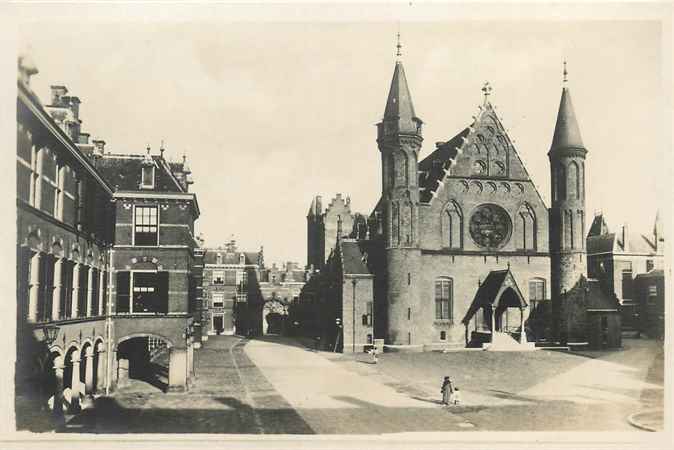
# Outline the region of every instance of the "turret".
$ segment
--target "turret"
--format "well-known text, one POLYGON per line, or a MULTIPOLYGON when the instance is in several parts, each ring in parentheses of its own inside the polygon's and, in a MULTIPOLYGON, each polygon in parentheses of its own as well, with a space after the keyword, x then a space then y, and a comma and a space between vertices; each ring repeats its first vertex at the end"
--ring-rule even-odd
POLYGON ((551 289, 553 313, 553 333, 557 338, 565 340, 569 333, 574 334, 574 323, 567 317, 564 306, 564 294, 576 286, 581 277, 586 276, 585 233, 585 159, 587 152, 583 143, 573 107, 570 92, 567 86, 566 62, 564 68, 564 82, 557 119, 549 155, 551 168, 552 200, 550 215, 551 289))
MULTIPOLYGON (((401 247, 416 246, 418 242, 417 230, 419 193, 418 180, 418 155, 423 140, 422 133, 422 120, 415 113, 402 62, 398 59, 395 64, 394 72, 382 121, 377 124, 378 131, 377 140, 382 159, 382 196, 387 205, 388 226, 385 230, 388 247, 401 247)), ((398 57, 400 57, 400 43, 398 43, 398 57)))
POLYGON ((387 343, 395 345, 411 345, 418 339, 413 323, 409 318, 421 310, 418 285, 416 278, 421 262, 418 227, 419 215, 418 157, 422 142, 422 120, 416 115, 402 62, 400 60, 400 44, 398 35, 397 58, 382 121, 377 126, 377 142, 382 158, 382 208, 384 213, 383 228, 386 250, 386 291, 387 327, 385 339, 387 343))

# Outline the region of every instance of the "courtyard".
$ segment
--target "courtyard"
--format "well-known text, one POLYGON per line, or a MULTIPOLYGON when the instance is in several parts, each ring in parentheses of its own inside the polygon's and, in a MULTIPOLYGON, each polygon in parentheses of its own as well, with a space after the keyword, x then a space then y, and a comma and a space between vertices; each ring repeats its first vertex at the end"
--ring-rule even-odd
POLYGON ((641 412, 651 428, 662 427, 661 410, 663 402, 663 354, 661 342, 626 338, 623 351, 574 353, 541 350, 533 352, 496 352, 468 351, 417 353, 384 353, 374 365, 365 354, 349 355, 315 351, 290 338, 274 336, 248 340, 233 336, 215 336, 195 356, 196 382, 187 393, 164 393, 157 386, 133 379, 111 397, 99 397, 92 406, 70 420, 64 431, 96 433, 211 433, 234 434, 377 434, 420 432, 483 431, 639 431, 627 418, 641 412), (450 407, 440 405, 440 383, 444 375, 450 376, 463 393, 462 404, 450 407))

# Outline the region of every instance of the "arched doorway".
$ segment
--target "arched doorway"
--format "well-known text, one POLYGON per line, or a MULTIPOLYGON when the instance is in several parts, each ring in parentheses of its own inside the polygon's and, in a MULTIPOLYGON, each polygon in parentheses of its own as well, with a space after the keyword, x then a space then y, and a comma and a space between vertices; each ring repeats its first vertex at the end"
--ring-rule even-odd
POLYGON ((119 386, 130 385, 132 389, 146 389, 148 384, 162 391, 166 391, 168 384, 169 354, 168 350, 171 346, 171 342, 162 337, 154 335, 124 337, 117 345, 117 381, 119 386))
POLYGON ((265 302, 262 313, 263 319, 262 323, 263 329, 263 334, 283 334, 285 331, 285 327, 288 316, 287 302, 277 297, 274 292, 271 299, 265 302))

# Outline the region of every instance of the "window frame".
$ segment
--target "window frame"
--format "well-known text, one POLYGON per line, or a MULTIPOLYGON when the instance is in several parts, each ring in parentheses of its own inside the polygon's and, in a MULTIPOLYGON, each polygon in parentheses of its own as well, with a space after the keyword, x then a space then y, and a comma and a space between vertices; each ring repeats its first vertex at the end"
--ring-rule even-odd
POLYGON ((224 292, 213 292, 211 298, 211 307, 214 308, 224 308, 225 297, 224 296, 224 292), (219 307, 216 303, 216 296, 217 298, 218 296, 219 300, 217 303, 219 303, 219 307))
MULTIPOLYGON (((139 311, 134 311, 134 296, 135 294, 134 285, 136 278, 135 274, 140 273, 149 273, 153 274, 157 277, 156 284, 160 282, 159 278, 161 273, 167 273, 167 279, 168 277, 168 271, 150 270, 132 270, 128 271, 129 275, 129 310, 128 314, 137 315, 166 315, 169 311, 169 302, 168 293, 170 289, 170 284, 167 283, 166 302, 166 312, 161 312, 151 311, 147 312, 139 311)), ((162 295, 161 286, 157 286, 157 291, 158 295, 162 295)))
POLYGON ((434 287, 435 320, 436 321, 453 321, 454 317, 453 310, 453 278, 444 276, 435 278, 434 287), (443 297, 445 282, 448 286, 447 291, 447 298, 443 297), (440 296, 438 296, 438 284, 440 284, 440 296))
POLYGON ((152 165, 142 166, 141 171, 141 189, 153 189, 155 186, 155 167, 153 163, 152 165), (146 176, 146 170, 150 169, 150 179, 151 183, 147 183, 146 176))
MULTIPOLYGON (((160 208, 156 205, 140 204, 142 205, 134 205, 133 210, 132 241, 132 246, 155 247, 160 246, 159 238, 160 220, 160 208), (140 226, 145 226, 149 228, 155 227, 156 240, 156 244, 137 244, 137 234, 140 234, 136 229, 140 226), (137 224, 138 216, 138 209, 147 209, 156 211, 156 224, 137 224)), ((149 234, 152 232, 139 232, 142 234, 149 234)), ((150 215, 149 219, 151 220, 152 216, 150 215)))

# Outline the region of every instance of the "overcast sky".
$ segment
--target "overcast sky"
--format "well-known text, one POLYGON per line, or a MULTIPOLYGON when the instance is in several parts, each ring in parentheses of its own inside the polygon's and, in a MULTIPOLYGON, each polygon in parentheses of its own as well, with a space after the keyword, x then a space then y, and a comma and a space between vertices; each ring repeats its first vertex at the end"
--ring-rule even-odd
MULTIPOLYGON (((173 25, 143 22, 107 24, 77 23, 52 22, 23 28, 22 46, 29 44, 40 72, 32 81, 35 91, 48 104, 50 84, 64 84, 82 100, 83 130, 106 140, 108 151, 141 154, 148 143, 156 153, 163 138, 169 156, 177 157, 186 151, 192 170, 201 213, 197 226, 209 245, 218 245, 234 235, 242 249, 253 250, 264 244, 266 262, 290 260, 306 264, 306 214, 313 195, 322 194, 326 205, 336 192, 351 196, 353 210, 369 214, 380 194, 380 161, 374 125, 381 119, 394 66, 396 23, 198 23, 173 25)), ((587 151, 587 212, 603 209, 611 230, 628 220, 633 231, 650 232, 655 214, 656 198, 670 195, 669 151, 664 131, 670 126, 663 111, 659 25, 652 22, 484 22, 401 23, 404 64, 416 112, 426 122, 422 158, 435 148, 434 142, 449 139, 469 123, 482 99, 481 86, 487 79, 493 87, 492 100, 528 170, 549 207, 549 170, 547 158, 562 87, 562 60, 568 59, 569 84, 581 132, 587 151)))

